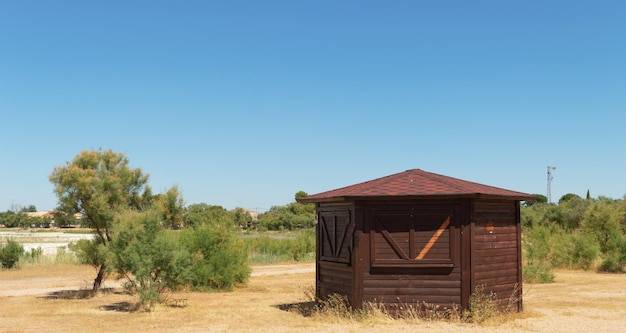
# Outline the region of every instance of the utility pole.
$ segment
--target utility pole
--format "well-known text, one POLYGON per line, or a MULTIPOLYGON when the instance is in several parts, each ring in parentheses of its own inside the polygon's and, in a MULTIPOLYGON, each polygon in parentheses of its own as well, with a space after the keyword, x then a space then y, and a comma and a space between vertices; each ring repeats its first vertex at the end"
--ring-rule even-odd
POLYGON ((553 179, 552 172, 554 170, 556 170, 556 167, 547 166, 547 194, 548 204, 550 204, 552 203, 551 198, 551 183, 553 179))

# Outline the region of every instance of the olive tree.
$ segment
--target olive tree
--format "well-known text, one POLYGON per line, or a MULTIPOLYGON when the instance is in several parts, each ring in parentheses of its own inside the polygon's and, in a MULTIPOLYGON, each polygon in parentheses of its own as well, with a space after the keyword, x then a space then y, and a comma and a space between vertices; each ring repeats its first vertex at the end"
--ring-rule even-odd
MULTIPOLYGON (((127 157, 122 153, 117 153, 110 150, 87 150, 80 153, 64 165, 55 167, 48 179, 54 184, 54 191, 58 198, 59 204, 58 210, 67 214, 81 213, 83 224, 93 229, 95 234, 94 244, 102 248, 107 246, 113 239, 111 230, 117 214, 126 209, 140 210, 147 206, 152 197, 150 189, 147 185, 149 174, 144 174, 140 168, 131 168, 127 157)), ((104 278, 106 270, 106 264, 104 260, 97 260, 94 264, 98 272, 93 284, 93 293, 98 291, 104 278)))

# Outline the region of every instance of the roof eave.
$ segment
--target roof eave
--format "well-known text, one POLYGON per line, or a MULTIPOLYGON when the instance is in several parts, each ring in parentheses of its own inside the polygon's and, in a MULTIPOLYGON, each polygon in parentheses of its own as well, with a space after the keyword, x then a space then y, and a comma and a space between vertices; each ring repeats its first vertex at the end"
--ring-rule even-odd
POLYGON ((297 202, 302 203, 316 203, 337 202, 345 202, 352 201, 346 198, 348 197, 334 197, 316 198, 312 198, 302 197, 304 198, 300 198, 296 199, 297 202))
POLYGON ((301 203, 318 203, 341 202, 350 202, 359 200, 366 201, 398 201, 435 199, 459 199, 463 198, 468 199, 489 199, 500 200, 523 201, 528 201, 533 200, 537 197, 533 195, 526 195, 522 193, 514 195, 500 195, 476 193, 465 193, 461 194, 450 194, 428 195, 408 195, 384 196, 380 195, 370 196, 342 196, 318 198, 312 198, 308 199, 306 197, 296 200, 301 203))

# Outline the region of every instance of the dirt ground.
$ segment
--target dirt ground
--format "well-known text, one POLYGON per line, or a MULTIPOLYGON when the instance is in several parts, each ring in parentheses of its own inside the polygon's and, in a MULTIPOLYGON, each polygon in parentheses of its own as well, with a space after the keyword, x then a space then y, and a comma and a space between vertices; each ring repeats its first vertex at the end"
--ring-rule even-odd
POLYGON ((17 270, 0 270, 0 332, 246 332, 378 332, 385 331, 404 332, 547 332, 626 332, 626 274, 600 274, 593 272, 556 271, 556 283, 538 285, 524 284, 524 312, 498 324, 482 325, 445 322, 392 320, 382 317, 359 320, 331 317, 307 316, 289 309, 307 304, 314 285, 314 263, 255 266, 249 284, 232 292, 207 293, 187 292, 170 295, 170 306, 161 306, 152 312, 130 311, 137 298, 121 292, 118 282, 108 279, 105 285, 108 291, 92 298, 83 298, 81 290, 86 290, 95 276, 94 268, 86 266, 69 266, 27 267, 17 270))

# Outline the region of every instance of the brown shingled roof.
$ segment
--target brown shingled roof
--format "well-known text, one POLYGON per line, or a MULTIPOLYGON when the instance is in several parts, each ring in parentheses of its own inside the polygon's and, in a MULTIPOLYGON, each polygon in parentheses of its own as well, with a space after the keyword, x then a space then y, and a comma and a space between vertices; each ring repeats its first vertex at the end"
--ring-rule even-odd
POLYGON ((499 188, 458 179, 424 171, 419 169, 413 169, 380 178, 333 190, 303 197, 297 201, 305 203, 318 202, 330 202, 369 199, 379 199, 385 197, 393 197, 420 198, 437 196, 438 197, 482 197, 499 198, 513 200, 533 200, 535 196, 528 194, 499 188))

